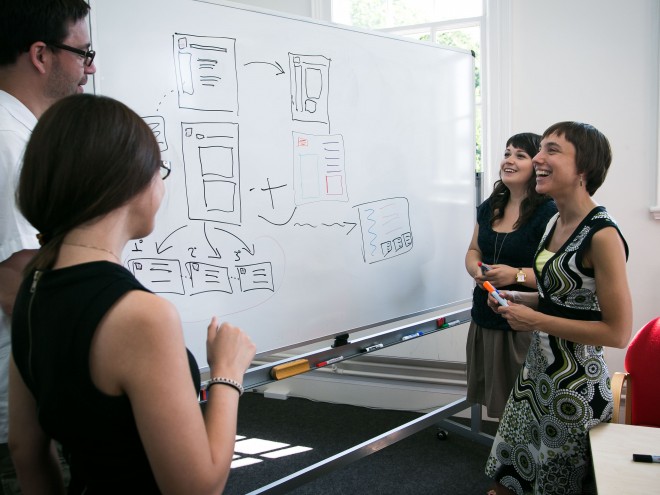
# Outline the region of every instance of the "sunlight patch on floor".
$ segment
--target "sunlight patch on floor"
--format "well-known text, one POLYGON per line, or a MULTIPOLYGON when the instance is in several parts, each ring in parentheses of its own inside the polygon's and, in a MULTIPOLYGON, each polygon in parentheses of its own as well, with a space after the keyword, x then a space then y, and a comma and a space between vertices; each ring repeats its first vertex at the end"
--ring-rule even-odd
POLYGON ((236 440, 233 459, 231 464, 231 468, 236 468, 251 465, 262 462, 266 459, 274 459, 306 452, 313 449, 309 447, 299 446, 291 446, 285 443, 271 441, 255 438, 248 438, 236 435, 236 440))

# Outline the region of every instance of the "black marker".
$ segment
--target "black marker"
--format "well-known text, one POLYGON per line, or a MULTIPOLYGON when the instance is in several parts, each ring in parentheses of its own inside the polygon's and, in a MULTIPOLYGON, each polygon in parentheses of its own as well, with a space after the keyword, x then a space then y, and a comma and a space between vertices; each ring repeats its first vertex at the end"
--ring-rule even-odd
POLYGON ((633 454, 633 461, 637 462, 656 463, 660 463, 660 455, 655 455, 637 454, 633 454))

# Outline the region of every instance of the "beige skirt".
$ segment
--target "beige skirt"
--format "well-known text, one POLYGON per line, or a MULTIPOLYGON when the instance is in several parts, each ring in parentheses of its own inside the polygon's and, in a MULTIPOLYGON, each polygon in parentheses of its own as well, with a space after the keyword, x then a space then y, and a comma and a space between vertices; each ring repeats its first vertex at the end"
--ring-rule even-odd
POLYGON ((467 400, 472 403, 486 405, 488 417, 501 418, 507 400, 520 370, 525 360, 531 340, 532 332, 525 332, 498 330, 484 328, 472 322, 469 328, 466 346, 467 363, 467 400))

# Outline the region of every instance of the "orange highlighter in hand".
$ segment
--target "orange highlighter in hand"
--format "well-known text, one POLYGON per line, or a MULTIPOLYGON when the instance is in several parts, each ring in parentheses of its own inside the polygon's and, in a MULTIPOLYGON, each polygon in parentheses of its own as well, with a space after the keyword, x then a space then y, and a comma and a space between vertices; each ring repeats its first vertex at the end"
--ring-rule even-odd
POLYGON ((508 306, 508 302, 500 295, 498 291, 489 281, 484 281, 483 286, 498 302, 501 306, 508 306))

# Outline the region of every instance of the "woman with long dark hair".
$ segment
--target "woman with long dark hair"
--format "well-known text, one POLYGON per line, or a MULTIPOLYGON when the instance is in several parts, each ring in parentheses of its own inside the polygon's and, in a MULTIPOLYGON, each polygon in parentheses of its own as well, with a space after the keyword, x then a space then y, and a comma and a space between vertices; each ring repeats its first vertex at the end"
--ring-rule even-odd
POLYGON ((199 367, 185 345, 179 316, 172 303, 148 291, 121 265, 120 256, 128 241, 149 235, 165 191, 163 181, 166 176, 158 146, 149 126, 128 107, 110 98, 80 94, 63 99, 45 112, 36 126, 27 147, 17 193, 19 210, 40 233, 41 248, 29 266, 16 301, 12 325, 13 346, 10 373, 10 445, 23 493, 63 493, 60 475, 50 446, 53 440, 60 441, 70 460, 72 494, 150 493, 220 494, 228 477, 233 451, 242 378, 256 350, 254 345, 242 330, 212 318, 207 330, 207 358, 213 382, 203 416, 198 400, 200 382, 199 367))
POLYGON ((466 269, 476 282, 473 295, 472 318, 466 346, 468 382, 467 398, 470 402, 485 405, 489 417, 500 418, 513 384, 527 353, 531 335, 512 331, 506 320, 492 311, 487 304, 488 294, 482 284, 487 281, 497 288, 515 288, 521 291, 535 291, 536 280, 531 267, 534 251, 543 233, 547 221, 557 211, 554 204, 548 197, 535 192, 536 179, 532 164, 532 158, 538 150, 541 136, 531 133, 520 133, 509 138, 500 167, 500 179, 495 183, 493 193, 477 208, 477 224, 465 259, 466 269))

